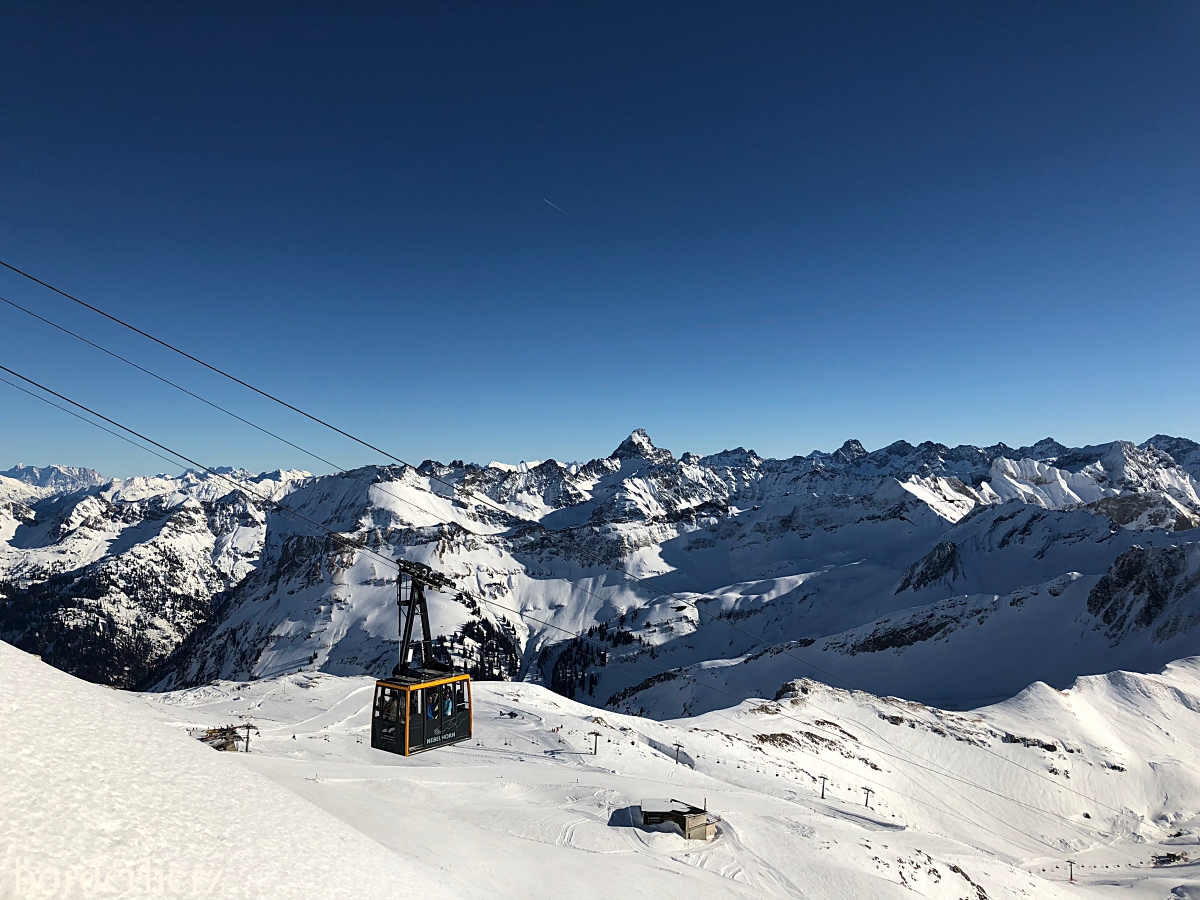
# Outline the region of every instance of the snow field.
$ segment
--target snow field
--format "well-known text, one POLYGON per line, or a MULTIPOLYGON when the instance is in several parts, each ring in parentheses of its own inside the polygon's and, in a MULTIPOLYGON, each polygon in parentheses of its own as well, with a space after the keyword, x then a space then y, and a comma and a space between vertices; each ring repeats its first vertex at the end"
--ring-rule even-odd
POLYGON ((365 835, 244 766, 227 759, 178 730, 163 726, 137 697, 79 681, 6 644, 0 643, 0 863, 0 897, 164 896, 181 895, 258 898, 389 897, 412 895, 441 898, 451 896, 436 868, 389 853, 365 835))
POLYGON ((1116 673, 1082 680, 1067 693, 1036 685, 1007 703, 970 713, 954 713, 832 689, 814 682, 778 703, 759 701, 685 720, 661 722, 596 710, 528 684, 475 683, 476 736, 471 742, 404 760, 369 748, 370 679, 304 673, 249 684, 225 683, 144 698, 178 728, 253 720, 261 730, 250 754, 231 759, 286 786, 401 855, 443 866, 472 897, 609 897, 615 889, 632 896, 925 897, 1022 897, 1091 896, 1162 897, 1187 881, 1188 867, 1154 868, 1150 856, 1197 843, 1192 821, 1199 806, 1200 661, 1189 659, 1154 677, 1116 673), (718 838, 705 844, 637 827, 637 805, 647 797, 673 797, 708 808, 720 817, 718 838), (1067 858, 1077 861, 1077 885, 1067 885, 1067 858), (696 768, 674 763, 676 741, 696 768), (1155 722, 1172 722, 1173 741, 1165 741, 1155 722), (599 754, 593 757, 591 731, 599 731, 599 754), (827 776, 826 801, 820 799, 819 775, 827 776), (872 787, 871 808, 865 807, 863 786, 872 787))

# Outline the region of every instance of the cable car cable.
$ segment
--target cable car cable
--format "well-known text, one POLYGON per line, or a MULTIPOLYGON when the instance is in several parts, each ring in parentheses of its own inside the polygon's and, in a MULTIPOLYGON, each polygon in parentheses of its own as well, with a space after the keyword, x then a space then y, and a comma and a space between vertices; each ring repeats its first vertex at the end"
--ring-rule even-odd
MULTIPOLYGON (((288 409, 396 462, 418 471, 418 467, 395 455, 266 391, 155 336, 132 324, 50 284, 0 259, 0 265, 168 349, 288 409)), ((461 491, 465 494, 491 506, 498 511, 531 524, 548 534, 562 535, 566 530, 552 531, 536 520, 516 514, 488 496, 463 485, 456 485, 433 473, 423 473, 432 480, 439 482, 453 491, 461 491)), ((623 576, 643 584, 660 594, 694 606, 694 601, 685 600, 632 573, 622 572, 623 576)), ((611 568, 602 556, 580 545, 568 541, 576 550, 607 568, 611 568)))
POLYGON ((370 553, 382 561, 400 570, 395 560, 322 525, 266 495, 261 494, 232 478, 138 432, 88 407, 1 364, 0 369, 31 385, 131 434, 142 440, 231 485, 235 490, 254 497, 262 502, 270 505, 287 515, 311 525, 319 531, 349 549, 370 553))
POLYGON ((241 379, 236 376, 193 355, 137 327, 30 274, 0 259, 0 265, 102 316, 135 332, 143 337, 187 358, 195 363, 293 411, 397 462, 408 465, 405 461, 291 404, 284 400, 241 379))
MULTIPOLYGON (((346 468, 286 439, 160 375, 53 321, 0 295, 0 301, 58 330, 217 410, 329 466, 337 471, 346 472, 346 468)), ((489 536, 472 530, 453 520, 448 520, 410 499, 388 491, 382 484, 375 484, 381 492, 426 514, 435 520, 448 525, 456 525, 469 535, 484 539, 489 536)), ((178 460, 173 460, 140 445, 126 437, 110 430, 10 382, 4 381, 9 385, 99 428, 173 465, 179 465, 178 460)), ((556 576, 553 580, 561 581, 605 602, 609 602, 607 598, 600 597, 568 579, 556 576)), ((404 462, 407 467, 419 472, 419 470, 404 462)), ((421 490, 437 495, 420 486, 416 486, 421 490)))
POLYGON ((275 433, 264 428, 249 420, 162 376, 76 333, 31 310, 0 295, 0 301, 94 348, 183 393, 301 452, 330 466, 336 470, 344 471, 344 467, 339 466, 275 433))
POLYGON ((6 379, 0 377, 1 382, 36 399, 48 404, 80 420, 96 427, 119 439, 128 443, 174 466, 178 466, 179 462, 140 444, 126 436, 110 429, 81 415, 6 379))

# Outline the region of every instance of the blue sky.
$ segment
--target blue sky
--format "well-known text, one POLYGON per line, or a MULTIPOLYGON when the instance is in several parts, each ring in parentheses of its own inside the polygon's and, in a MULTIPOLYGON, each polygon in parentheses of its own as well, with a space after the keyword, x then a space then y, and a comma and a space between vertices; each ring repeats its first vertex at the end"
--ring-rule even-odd
MULTIPOLYGON (((299 5, 13 4, 0 41, 0 256, 409 459, 587 459, 606 453, 636 426, 677 452, 746 446, 776 457, 835 447, 853 436, 872 449, 895 440, 1023 444, 1050 435, 1071 444, 1172 433, 1200 438, 1200 104, 1200 8, 1191 3, 1093 4, 578 4, 299 5)), ((5 308, 0 308, 0 361, 214 465, 323 467, 5 308)), ((348 466, 379 461, 372 453, 312 427, 9 274, 0 274, 0 292, 348 466)), ((124 475, 166 466, 0 384, 0 464, 62 462, 124 475)))

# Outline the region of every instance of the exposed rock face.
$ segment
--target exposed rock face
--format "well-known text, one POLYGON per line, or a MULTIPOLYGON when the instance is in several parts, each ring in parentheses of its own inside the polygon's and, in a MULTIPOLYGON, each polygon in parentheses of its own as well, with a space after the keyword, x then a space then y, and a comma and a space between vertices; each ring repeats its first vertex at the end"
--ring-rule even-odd
POLYGON ((1200 545, 1190 543, 1159 548, 1130 547, 1118 556, 1106 574, 1096 584, 1088 596, 1088 611, 1102 620, 1108 636, 1116 640, 1134 631, 1152 629, 1152 640, 1163 641, 1194 627, 1200 619, 1200 545))
POLYGON ((909 567, 895 592, 897 594, 909 589, 917 591, 935 584, 944 587, 949 588, 962 574, 960 557, 957 546, 952 542, 947 541, 939 544, 923 558, 909 567))
POLYGON ((1142 449, 1153 448, 1169 455, 1175 463, 1196 478, 1200 479, 1200 443, 1190 439, 1158 434, 1139 445, 1142 449))
POLYGON ((1024 587, 1004 597, 989 595, 956 596, 892 616, 883 618, 854 630, 828 638, 821 649, 851 656, 867 653, 879 653, 886 650, 899 650, 929 641, 944 640, 957 631, 972 624, 982 625, 1004 606, 1017 607, 1044 592, 1047 596, 1058 597, 1079 575, 1070 573, 1042 585, 1024 587))
POLYGON ((674 458, 668 450, 655 447, 645 429, 639 428, 632 432, 630 436, 622 442, 612 454, 611 458, 623 461, 633 459, 644 459, 654 463, 667 464, 674 462, 674 458))
POLYGON ((1200 527, 1200 515, 1185 507, 1168 496, 1155 490, 1144 493, 1134 493, 1104 498, 1089 504, 1089 508, 1109 518, 1115 526, 1148 529, 1160 528, 1171 531, 1186 531, 1200 527))

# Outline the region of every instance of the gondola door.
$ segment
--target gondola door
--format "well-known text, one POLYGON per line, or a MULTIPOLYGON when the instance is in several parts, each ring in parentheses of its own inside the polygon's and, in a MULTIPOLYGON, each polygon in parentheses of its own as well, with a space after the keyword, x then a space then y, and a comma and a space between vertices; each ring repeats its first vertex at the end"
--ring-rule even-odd
POLYGON ((396 753, 405 753, 406 735, 406 690, 398 685, 382 683, 377 683, 372 716, 371 746, 396 753))
POLYGON ((412 686, 410 693, 408 735, 408 755, 468 740, 472 734, 470 679, 466 674, 412 686))
POLYGON ((471 682, 468 678, 453 682, 449 687, 452 692, 454 718, 451 727, 458 740, 464 740, 471 737, 473 728, 471 701, 471 682))
POLYGON ((408 728, 406 736, 405 755, 423 748, 425 740, 425 724, 424 691, 419 688, 410 688, 408 692, 408 728))

